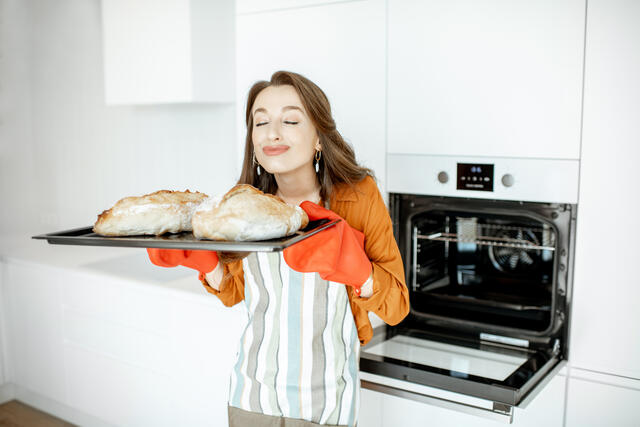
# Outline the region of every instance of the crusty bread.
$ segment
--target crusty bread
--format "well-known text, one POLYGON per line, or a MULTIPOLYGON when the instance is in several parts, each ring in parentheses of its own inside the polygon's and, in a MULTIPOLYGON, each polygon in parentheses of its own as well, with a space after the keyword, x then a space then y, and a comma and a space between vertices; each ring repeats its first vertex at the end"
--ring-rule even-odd
POLYGON ((196 209, 192 219, 193 233, 196 238, 203 239, 235 241, 250 241, 271 239, 286 236, 294 233, 298 230, 307 226, 309 220, 305 212, 299 206, 293 207, 288 205, 278 197, 264 193, 251 185, 239 184, 232 188, 221 199, 209 198, 196 209))
POLYGON ((110 209, 100 214, 93 228, 94 233, 106 236, 153 235, 160 235, 168 232, 173 233, 192 230, 191 221, 194 210, 201 202, 207 198, 206 194, 186 190, 185 192, 161 190, 153 193, 138 197, 127 197, 120 200, 110 209))

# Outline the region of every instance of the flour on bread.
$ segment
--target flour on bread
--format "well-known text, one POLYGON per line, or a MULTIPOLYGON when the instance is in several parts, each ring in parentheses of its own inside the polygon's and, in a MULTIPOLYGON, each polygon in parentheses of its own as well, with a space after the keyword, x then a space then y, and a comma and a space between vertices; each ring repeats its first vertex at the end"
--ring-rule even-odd
POLYGON ((249 241, 264 240, 283 237, 294 233, 308 224, 308 218, 305 212, 299 207, 291 207, 275 196, 264 193, 249 185, 241 184, 235 186, 218 201, 206 201, 198 207, 192 218, 193 233, 196 238, 201 239, 236 241, 249 241))
POLYGON ((207 211, 215 209, 218 205, 222 199, 223 196, 219 195, 215 195, 217 196, 209 196, 196 207, 194 213, 196 212, 203 211, 207 211))

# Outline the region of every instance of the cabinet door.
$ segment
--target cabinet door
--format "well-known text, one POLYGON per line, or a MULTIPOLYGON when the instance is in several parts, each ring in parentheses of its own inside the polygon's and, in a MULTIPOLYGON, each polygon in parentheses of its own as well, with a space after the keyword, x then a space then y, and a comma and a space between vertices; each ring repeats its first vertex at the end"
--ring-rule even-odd
POLYGON ((385 175, 385 77, 384 32, 385 24, 385 2, 380 0, 350 2, 242 15, 237 16, 237 103, 239 160, 243 158, 246 131, 245 120, 246 96, 251 85, 258 80, 269 80, 273 72, 280 70, 294 71, 307 77, 317 84, 328 96, 337 128, 344 138, 354 147, 358 161, 374 170, 380 182, 385 175))
POLYGON ((107 105, 114 105, 197 102, 230 102, 233 98, 233 34, 234 0, 171 0, 149 1, 106 0, 101 2, 103 64, 105 83, 105 101, 107 105))
MULTIPOLYGON (((460 426, 486 427, 504 425, 504 423, 457 411, 384 394, 378 393, 382 402, 382 426, 420 427, 427 426, 455 427, 460 426)), ((564 399, 566 377, 557 374, 525 409, 514 408, 513 425, 519 427, 555 426, 561 427, 563 423, 564 399)))
POLYGON ((473 1, 469 0, 390 0, 388 16, 388 152, 404 153, 530 157, 578 159, 580 143, 580 117, 584 38, 585 0, 542 1, 508 0, 473 1))
POLYGON ((198 295, 184 294, 165 289, 168 277, 182 275, 196 289, 201 286, 191 270, 180 268, 160 271, 148 262, 147 254, 137 254, 90 264, 90 270, 111 271, 120 264, 124 274, 130 277, 165 278, 157 281, 146 279, 151 286, 141 286, 125 280, 116 280, 106 275, 66 275, 61 309, 64 321, 64 341, 59 344, 64 350, 66 366, 75 367, 66 372, 67 404, 116 425, 147 426, 189 426, 226 425, 229 378, 245 319, 241 304, 230 308, 223 307, 218 299, 205 291, 198 295))
MULTIPOLYGON (((573 377, 573 369, 568 385, 567 394, 566 427, 600 426, 637 427, 640 423, 640 382, 607 375, 596 375, 598 378, 583 379, 573 377), (609 377, 612 381, 624 383, 619 385, 607 384, 602 381, 608 381, 605 377, 609 377)), ((591 377, 595 375, 588 371, 584 373, 591 377)))
POLYGON ((56 397, 59 402, 66 403, 65 367, 64 352, 60 345, 63 338, 63 319, 59 308, 60 291, 65 284, 59 276, 50 274, 50 269, 41 266, 20 264, 9 261, 6 266, 4 290, 7 310, 1 313, 7 323, 6 352, 2 356, 7 355, 8 381, 44 396, 56 397))
POLYGON ((640 106, 640 86, 637 79, 640 74, 640 2, 594 0, 589 2, 589 18, 587 28, 585 99, 577 226, 574 289, 572 316, 570 362, 576 367, 640 379, 640 338, 638 332, 640 321, 640 279, 638 275, 638 245, 640 230, 637 226, 640 201, 637 183, 637 163, 640 156, 640 128, 638 121, 640 106))
POLYGON ((385 395, 377 392, 362 388, 360 394, 361 401, 358 419, 358 425, 365 427, 384 427, 382 416, 382 411, 385 395))
POLYGON ((0 403, 3 403, 5 396, 2 392, 2 386, 6 383, 10 382, 10 378, 8 378, 8 367, 5 355, 8 354, 8 350, 6 346, 8 339, 5 332, 8 327, 6 318, 8 309, 8 302, 6 299, 5 271, 6 267, 1 255, 0 256, 0 403))
MULTIPOLYGON (((217 298, 200 288, 200 295, 171 289, 176 280, 127 280, 133 266, 140 276, 161 277, 163 272, 149 274, 154 268, 144 254, 93 263, 74 270, 17 261, 7 264, 2 296, 6 298, 1 315, 10 327, 7 331, 8 381, 15 384, 21 400, 42 410, 62 416, 79 425, 98 425, 97 420, 114 425, 145 426, 197 426, 226 425, 229 378, 246 315, 241 304, 226 309, 217 298), (96 271, 111 271, 111 274, 94 274, 96 271), (113 266, 123 266, 121 271, 113 270, 113 266), (64 414, 59 413, 64 404, 64 414)), ((202 286, 191 271, 183 283, 198 289, 202 286)), ((170 277, 181 273, 174 269, 163 274, 170 277)))

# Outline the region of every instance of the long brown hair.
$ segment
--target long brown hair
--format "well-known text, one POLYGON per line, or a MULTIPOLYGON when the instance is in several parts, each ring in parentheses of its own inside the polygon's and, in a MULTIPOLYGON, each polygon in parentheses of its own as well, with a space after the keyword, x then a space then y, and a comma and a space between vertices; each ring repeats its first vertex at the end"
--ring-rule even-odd
POLYGON ((246 107, 246 122, 247 130, 245 142, 245 152, 242 170, 238 184, 250 184, 266 193, 275 194, 277 190, 277 184, 274 176, 263 169, 261 175, 257 175, 257 166, 254 162, 254 150, 252 138, 253 118, 251 112, 256 98, 261 91, 270 86, 290 85, 295 89, 301 101, 317 131, 322 152, 319 167, 318 177, 321 188, 320 193, 322 200, 327 200, 332 194, 334 186, 341 183, 352 185, 362 180, 368 175, 374 177, 373 170, 357 165, 353 148, 345 141, 337 130, 331 111, 329 100, 323 91, 314 83, 302 75, 287 71, 277 71, 271 77, 270 81, 257 81, 249 90, 246 107))

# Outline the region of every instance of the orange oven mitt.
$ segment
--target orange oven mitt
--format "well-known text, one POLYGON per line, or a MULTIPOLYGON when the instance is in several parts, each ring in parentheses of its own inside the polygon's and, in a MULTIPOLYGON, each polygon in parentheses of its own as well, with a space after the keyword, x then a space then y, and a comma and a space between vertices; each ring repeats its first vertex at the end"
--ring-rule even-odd
POLYGON ((361 287, 368 279, 372 271, 372 265, 364 250, 364 233, 350 227, 347 222, 334 212, 306 200, 299 205, 307 214, 310 221, 322 219, 341 219, 337 224, 313 235, 285 249, 283 254, 286 263, 294 270, 300 272, 318 272, 322 279, 342 283, 354 287, 356 295, 360 295, 361 287))
POLYGON ((157 248, 147 248, 150 261, 157 266, 166 267, 175 267, 181 265, 199 271, 201 276, 214 270, 218 263, 218 257, 216 251, 197 250, 161 249, 157 248))

